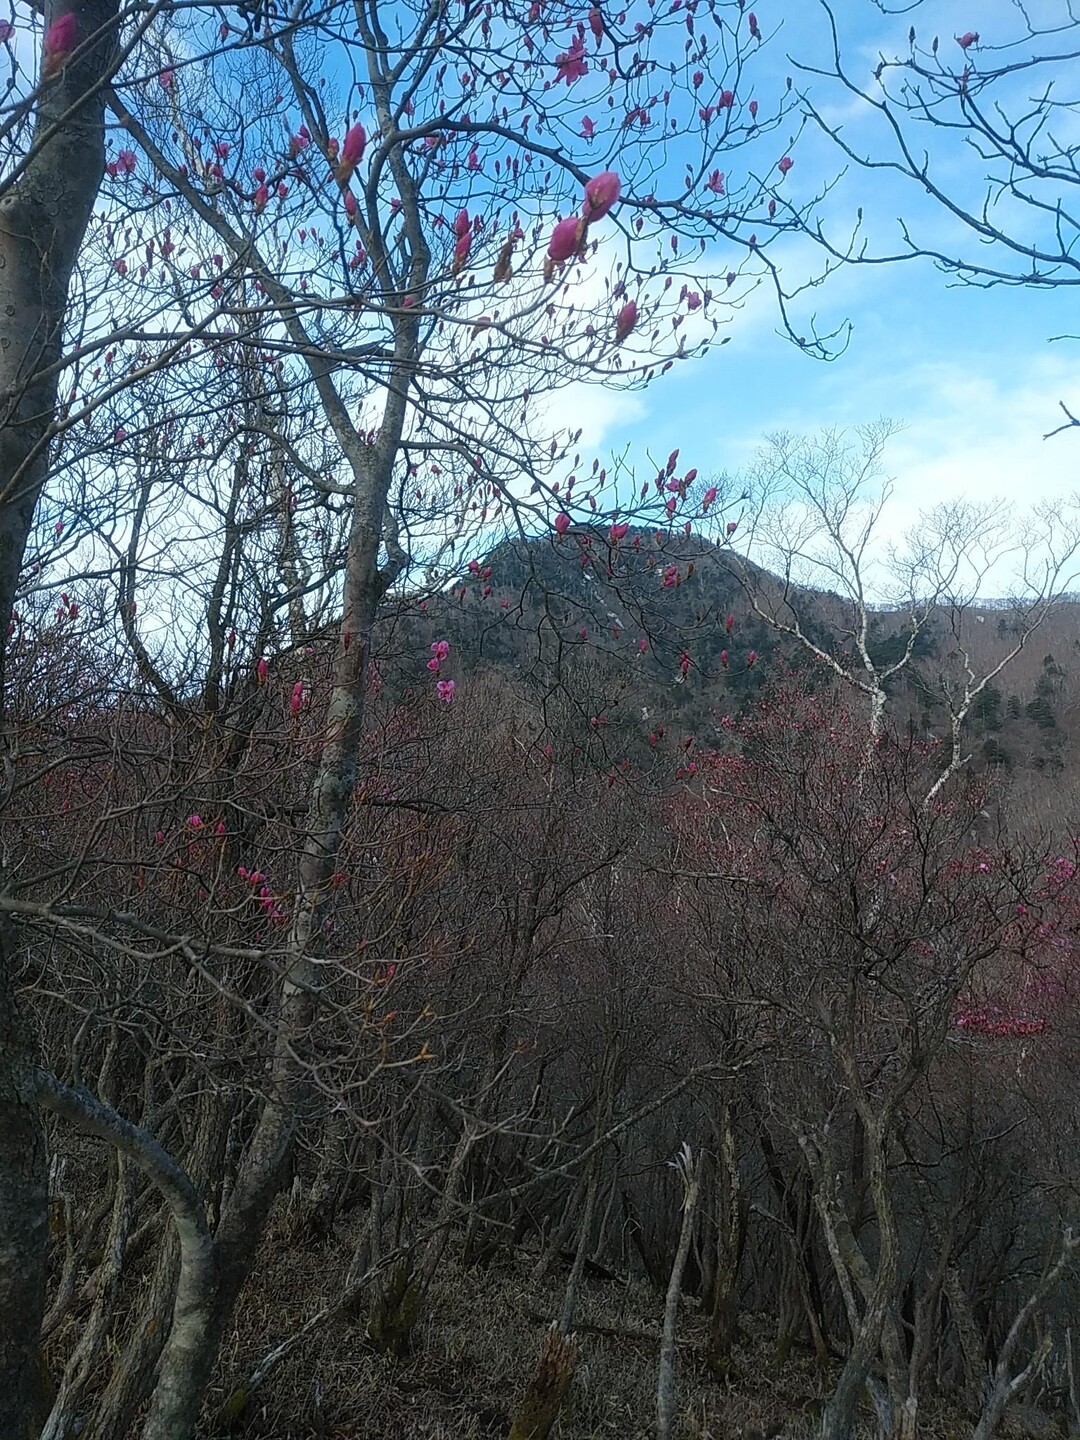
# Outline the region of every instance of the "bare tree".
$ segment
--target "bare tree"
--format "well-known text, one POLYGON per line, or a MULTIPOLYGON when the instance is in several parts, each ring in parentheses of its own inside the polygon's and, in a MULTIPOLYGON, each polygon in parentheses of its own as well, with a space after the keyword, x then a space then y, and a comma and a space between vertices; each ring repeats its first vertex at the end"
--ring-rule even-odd
POLYGON ((831 431, 809 440, 776 435, 759 457, 755 475, 756 513, 748 528, 748 547, 764 570, 735 561, 754 614, 866 699, 868 710, 867 744, 871 747, 882 733, 890 687, 912 672, 920 652, 932 645, 945 652, 944 663, 934 661, 933 697, 945 706, 949 743, 945 760, 926 793, 928 805, 966 762, 963 731, 975 701, 1024 649, 1054 606, 1073 584, 1080 532, 1069 506, 1043 505, 1020 523, 1003 505, 958 503, 940 506, 923 515, 902 542, 888 542, 881 523, 893 493, 892 481, 881 480, 885 446, 896 427, 881 421, 851 437, 831 431), (1008 599, 1011 642, 986 665, 977 663, 972 642, 991 586, 1008 599), (838 597, 846 614, 842 626, 830 614, 828 636, 822 633, 822 599, 838 597))

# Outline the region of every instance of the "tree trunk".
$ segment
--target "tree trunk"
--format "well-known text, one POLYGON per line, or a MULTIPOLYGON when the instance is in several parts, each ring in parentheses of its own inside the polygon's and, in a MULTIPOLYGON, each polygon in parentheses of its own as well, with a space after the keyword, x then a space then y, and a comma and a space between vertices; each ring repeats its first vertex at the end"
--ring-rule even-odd
POLYGON ((115 60, 116 0, 49 0, 44 7, 46 27, 62 12, 76 16, 78 47, 58 75, 42 82, 31 145, 24 168, 0 193, 0 636, 5 635, 35 509, 47 475, 50 439, 54 431, 64 324, 71 276, 101 182, 105 162, 103 89, 115 60))
MULTIPOLYGON (((23 167, 0 193, 0 710, 3 714, 6 635, 29 533, 45 477, 58 389, 63 326, 71 275, 104 170, 104 108, 100 92, 88 99, 92 87, 107 78, 114 56, 115 0, 64 0, 63 7, 77 18, 79 49, 56 77, 43 82, 30 149, 23 167)), ((47 1183, 44 1133, 34 1096, 35 1045, 15 997, 16 929, 8 925, 0 937, 0 1434, 19 1440, 29 1433, 38 1366, 37 1341, 44 1305, 47 1234, 47 1183)), ((48 26, 61 11, 57 0, 47 0, 44 21, 48 26)))
POLYGON ((400 390, 391 392, 385 405, 383 438, 375 451, 351 454, 355 491, 333 686, 327 713, 324 745, 311 791, 289 941, 289 956, 281 987, 268 1094, 214 1239, 218 1283, 176 1318, 162 1354, 158 1380, 143 1440, 186 1440, 192 1434, 222 1334, 250 1269, 273 1203, 286 1177, 308 1079, 304 1059, 311 1051, 320 982, 317 954, 343 830, 352 799, 364 707, 364 683, 372 630, 384 586, 377 564, 387 492, 404 422, 407 382, 403 377, 400 390))
POLYGON ((722 1382, 732 1378, 732 1351, 737 1331, 738 1309, 738 1280, 742 1257, 745 1211, 741 1190, 735 1137, 730 1104, 723 1106, 720 1130, 720 1153, 717 1177, 718 1196, 716 1273, 710 1318, 707 1364, 713 1376, 722 1382))
POLYGON ((657 1428, 658 1440, 670 1440, 674 1420, 676 1375, 676 1338, 677 1318, 683 1273, 689 1251, 700 1184, 699 1170, 689 1158, 689 1150, 686 1146, 686 1189, 679 1243, 672 1269, 666 1297, 657 1389, 657 1428))
MULTIPOLYGON (((29 1440, 38 1364, 38 1337, 44 1308, 47 1241, 47 1175, 44 1137, 32 1076, 32 1037, 16 1003, 10 965, 11 929, 6 927, 0 930, 0 1435, 17 1440, 29 1440)), ((33 1433, 41 1427, 39 1415, 33 1433)))

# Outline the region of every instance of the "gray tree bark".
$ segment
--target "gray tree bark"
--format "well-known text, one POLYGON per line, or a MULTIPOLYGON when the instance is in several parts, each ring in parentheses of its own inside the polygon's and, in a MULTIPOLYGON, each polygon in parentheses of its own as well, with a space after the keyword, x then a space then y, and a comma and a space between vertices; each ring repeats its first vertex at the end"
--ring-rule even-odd
MULTIPOLYGON (((0 710, 3 702, 7 629, 33 516, 47 474, 48 447, 55 416, 64 320, 72 272, 104 170, 104 108, 99 86, 113 62, 116 0, 47 0, 44 24, 66 11, 76 14, 79 46, 62 69, 40 87, 30 151, 13 168, 0 196, 0 710)), ((0 937, 0 1434, 18 1440, 30 1434, 39 1331, 44 1305, 47 1234, 47 1183, 44 1133, 35 1098, 35 1044, 16 1001, 17 931, 8 925, 0 937)), ((6 797, 6 782, 0 789, 0 805, 6 797)))

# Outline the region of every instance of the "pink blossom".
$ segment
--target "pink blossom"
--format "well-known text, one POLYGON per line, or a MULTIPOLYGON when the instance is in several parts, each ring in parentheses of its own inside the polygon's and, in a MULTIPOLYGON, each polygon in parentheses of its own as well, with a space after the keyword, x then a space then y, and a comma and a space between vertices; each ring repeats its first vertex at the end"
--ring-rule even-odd
POLYGON ((713 193, 719 196, 725 195, 725 173, 716 168, 711 174, 706 184, 706 188, 713 193))
POLYGON ((752 120, 756 120, 759 107, 757 100, 752 99, 749 103, 748 109, 752 120))
POLYGON ((161 88, 167 90, 172 87, 174 80, 174 71, 170 68, 161 71, 158 76, 158 81, 161 88))
POLYGON ((621 522, 610 525, 609 537, 612 543, 616 544, 621 540, 625 538, 629 530, 629 524, 625 522, 621 522))
POLYGON ((588 70, 583 36, 576 35, 568 51, 557 56, 555 62, 557 73, 556 82, 565 80, 568 85, 587 74, 588 70))
POLYGON ((728 651, 726 649, 722 649, 720 653, 720 659, 721 665, 724 670, 728 669, 729 659, 728 651))
POLYGON ((441 668, 439 659, 433 656, 427 663, 426 667, 428 671, 434 674, 438 674, 441 668))
POLYGON ((619 310, 616 320, 615 338, 617 343, 622 343, 630 334, 636 326, 638 318, 638 309, 634 300, 630 300, 619 310))
POLYGON ((749 31, 752 38, 760 40, 761 35, 758 21, 755 12, 750 12, 748 16, 749 31))
POLYGON ((588 18, 590 29, 596 40, 598 48, 602 41, 604 34, 604 24, 602 12, 597 6, 593 6, 589 11, 588 18))
POLYGON ((202 817, 197 813, 193 813, 187 817, 187 825, 193 829, 200 829, 203 825, 202 817))
POLYGON ((262 214, 269 200, 269 192, 268 187, 264 184, 259 184, 254 195, 254 213, 258 215, 262 214))
POLYGON ((568 531, 572 523, 569 515, 565 512, 561 512, 555 517, 554 524, 554 528, 558 535, 562 536, 568 531))
POLYGON ((617 172, 609 170, 600 173, 589 180, 586 185, 583 212, 586 223, 591 223, 604 217, 617 202, 621 193, 621 180, 617 172))
POLYGON ((712 504, 716 500, 718 492, 718 487, 714 486, 710 486, 706 491, 702 500, 702 510, 704 514, 712 504))
POLYGON ((298 716, 304 700, 304 685, 302 681, 297 681, 294 685, 290 697, 290 711, 293 716, 298 716))
POLYGON ((794 162, 791 157, 786 155, 780 159, 777 167, 782 174, 786 175, 792 167, 794 162))
POLYGON ((264 684, 267 678, 269 667, 268 662, 265 658, 260 658, 255 666, 257 680, 259 684, 264 684))
POLYGON ((166 838, 164 832, 159 829, 156 833, 155 839, 158 844, 164 843, 166 838))
POLYGON ((0 43, 5 43, 12 38, 15 32, 15 26, 9 22, 0 22, 0 43))
POLYGON ((735 622, 735 615, 730 613, 726 616, 725 623, 725 630, 728 634, 732 633, 735 622))
POLYGON ((643 637, 638 639, 638 647, 639 653, 643 654, 647 653, 648 647, 648 642, 646 638, 643 637))
POLYGON ((738 522, 734 521, 728 521, 726 528, 726 532, 729 537, 737 531, 738 526, 738 522))
POLYGON ((578 216, 571 216, 558 222, 554 228, 548 248, 548 257, 556 263, 564 263, 578 250, 583 236, 583 222, 578 216))
POLYGON ((595 123, 590 117, 586 116, 582 119, 581 131, 580 134, 586 140, 591 141, 595 135, 595 123))
POLYGON ((436 685, 436 691, 438 698, 441 702, 449 704, 453 700, 456 687, 454 679, 448 680, 440 680, 436 685))
POLYGON ((750 650, 747 655, 746 660, 747 668, 752 667, 758 658, 756 650, 750 650))
POLYGON ((450 651, 450 643, 444 639, 432 642, 430 648, 434 658, 439 661, 444 661, 448 658, 450 651))
POLYGON ((358 203, 356 197, 351 190, 347 190, 344 196, 344 209, 347 217, 350 221, 354 219, 357 214, 358 208, 358 203))
POLYGON ((972 45, 977 45, 980 39, 979 32, 969 31, 960 36, 956 37, 957 44, 965 51, 972 45))
POLYGON ((50 76, 60 69, 67 57, 76 47, 78 39, 78 22, 75 13, 69 12, 55 19, 45 32, 43 46, 45 58, 43 72, 46 76, 50 76))
POLYGON ((339 174, 342 180, 347 180, 357 166, 362 161, 366 146, 367 137, 363 125, 357 123, 350 128, 341 147, 340 155, 339 174))
POLYGON ((718 109, 725 109, 733 107, 735 98, 732 90, 721 90, 716 103, 718 109))

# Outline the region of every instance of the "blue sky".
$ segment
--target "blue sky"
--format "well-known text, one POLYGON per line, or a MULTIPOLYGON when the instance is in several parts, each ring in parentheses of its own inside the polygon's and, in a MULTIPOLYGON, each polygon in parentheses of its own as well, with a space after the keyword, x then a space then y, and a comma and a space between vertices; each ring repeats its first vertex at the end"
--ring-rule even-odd
MULTIPOLYGON (((700 362, 674 368, 642 396, 591 397, 595 427, 603 421, 603 446, 630 445, 636 457, 681 447, 684 460, 707 472, 744 467, 767 432, 852 426, 886 415, 907 427, 888 447, 888 467, 898 486, 890 524, 904 529, 924 507, 946 498, 1005 498, 1021 508, 1039 498, 1069 495, 1077 488, 1080 436, 1076 430, 1045 442, 1041 436, 1061 421, 1058 400, 1080 407, 1080 342, 1048 343, 1053 334, 1080 331, 1073 291, 956 288, 927 261, 911 261, 900 266, 848 268, 809 298, 825 326, 850 318, 854 331, 848 353, 831 365, 811 361, 775 333, 776 315, 768 298, 754 299, 730 327, 730 342, 700 362)), ((978 28, 985 46, 1016 35, 1016 10, 1004 0, 981 0, 921 5, 913 13, 885 18, 870 0, 838 0, 844 61, 854 76, 868 83, 879 53, 905 54, 908 24, 916 23, 920 37, 940 34, 943 59, 962 65, 954 35, 978 28)), ((898 246, 895 217, 903 213, 917 234, 971 254, 981 247, 909 183, 856 170, 848 173, 828 203, 834 217, 849 218, 863 204, 870 233, 881 243, 898 246)), ((763 30, 781 24, 767 57, 776 86, 791 69, 784 55, 820 55, 825 17, 813 0, 765 0, 756 7, 763 30)), ((988 167, 952 137, 933 154, 934 172, 951 189, 977 201, 988 167)), ((808 194, 844 163, 830 142, 815 134, 792 150, 797 162, 787 181, 795 194, 808 194)), ((883 153, 867 116, 835 87, 797 75, 855 142, 883 153)), ((784 253, 785 274, 794 282, 809 261, 804 248, 792 243, 784 253)), ((1056 0, 1034 0, 1035 23, 1051 23, 1062 9, 1056 0)), ((1025 79, 1014 94, 1023 99, 1035 87, 1025 79)), ((1076 134, 1078 116, 1063 117, 1076 134)))

